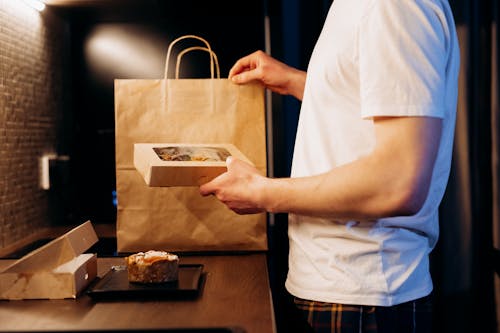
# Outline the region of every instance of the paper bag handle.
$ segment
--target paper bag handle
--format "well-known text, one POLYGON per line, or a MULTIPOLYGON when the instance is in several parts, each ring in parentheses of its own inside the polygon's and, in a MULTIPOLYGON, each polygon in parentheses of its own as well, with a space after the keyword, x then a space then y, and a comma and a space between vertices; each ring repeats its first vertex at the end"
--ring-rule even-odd
MULTIPOLYGON (((175 78, 178 79, 179 77, 181 59, 184 54, 189 52, 192 51, 197 50, 204 51, 209 53, 211 58, 213 58, 214 64, 215 62, 216 76, 219 80, 220 78, 220 70, 217 56, 216 56, 215 52, 214 52, 208 48, 200 46, 195 46, 184 49, 180 52, 177 57, 176 66, 175 78)), ((211 72, 212 77, 213 79, 213 72, 211 72)))
MULTIPOLYGON (((214 54, 209 43, 204 39, 198 36, 194 35, 185 35, 180 37, 179 37, 170 43, 169 47, 168 47, 166 60, 165 67, 165 71, 164 78, 168 80, 168 70, 172 48, 178 42, 184 39, 196 39, 201 41, 204 43, 210 54, 214 54)), ((211 76, 213 79, 214 75, 214 59, 211 55, 210 58, 210 66, 211 76)))

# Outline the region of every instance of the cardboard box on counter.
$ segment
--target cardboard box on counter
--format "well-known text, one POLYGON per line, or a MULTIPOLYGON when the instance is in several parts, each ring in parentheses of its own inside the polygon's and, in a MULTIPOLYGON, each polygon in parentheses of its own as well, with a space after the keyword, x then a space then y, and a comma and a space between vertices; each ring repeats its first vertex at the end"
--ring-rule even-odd
POLYGON ((229 156, 233 156, 246 162, 252 164, 233 144, 199 144, 157 143, 136 143, 134 146, 134 166, 144 179, 147 185, 154 187, 169 186, 198 186, 208 182, 223 173, 227 171, 225 159, 229 156))
POLYGON ((0 272, 0 299, 12 300, 29 299, 53 299, 76 298, 81 291, 97 276, 97 259, 95 254, 81 254, 98 241, 97 236, 89 220, 45 245, 27 254, 0 272))

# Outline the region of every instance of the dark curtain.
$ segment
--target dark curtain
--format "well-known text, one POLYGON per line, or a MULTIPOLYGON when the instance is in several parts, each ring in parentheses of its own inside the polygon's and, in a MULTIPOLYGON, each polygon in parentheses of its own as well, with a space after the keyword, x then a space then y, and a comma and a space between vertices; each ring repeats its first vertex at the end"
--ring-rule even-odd
POLYGON ((499 203, 498 192, 499 179, 498 154, 498 133, 499 129, 497 100, 499 93, 497 82, 498 75, 496 47, 498 43, 498 36, 495 23, 498 17, 498 0, 450 0, 450 4, 454 10, 461 49, 461 66, 456 134, 452 170, 447 190, 440 210, 441 232, 440 241, 432 256, 432 271, 436 286, 435 290, 436 302, 435 320, 437 332, 499 332, 498 326, 497 303, 499 299, 499 287, 498 276, 500 240, 498 210, 499 203))

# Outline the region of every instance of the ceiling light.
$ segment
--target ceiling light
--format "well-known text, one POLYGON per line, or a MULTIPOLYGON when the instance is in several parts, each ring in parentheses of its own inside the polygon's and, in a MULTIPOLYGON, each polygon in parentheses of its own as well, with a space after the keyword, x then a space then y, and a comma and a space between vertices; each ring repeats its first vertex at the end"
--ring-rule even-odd
POLYGON ((38 0, 23 0, 26 4, 40 12, 44 10, 45 9, 45 5, 42 1, 38 0))

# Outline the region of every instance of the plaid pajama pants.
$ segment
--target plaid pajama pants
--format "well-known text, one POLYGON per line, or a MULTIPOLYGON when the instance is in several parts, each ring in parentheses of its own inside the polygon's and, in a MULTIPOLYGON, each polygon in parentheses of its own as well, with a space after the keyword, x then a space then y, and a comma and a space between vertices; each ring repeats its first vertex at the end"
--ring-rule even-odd
POLYGON ((428 333, 432 331, 432 306, 431 295, 417 300, 412 301, 389 307, 349 305, 312 301, 294 298, 295 305, 310 327, 310 332, 319 333, 428 333))

